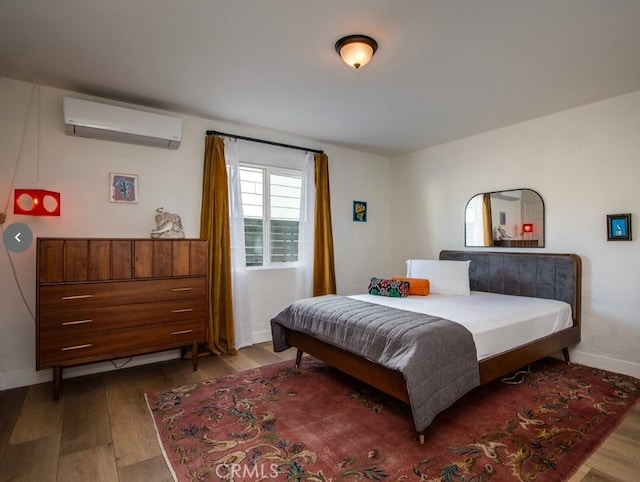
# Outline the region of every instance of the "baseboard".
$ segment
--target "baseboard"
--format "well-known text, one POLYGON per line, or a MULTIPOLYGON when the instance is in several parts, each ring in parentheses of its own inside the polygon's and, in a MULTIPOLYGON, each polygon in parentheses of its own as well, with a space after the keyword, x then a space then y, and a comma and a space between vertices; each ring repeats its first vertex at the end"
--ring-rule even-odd
POLYGON ((571 361, 583 365, 635 377, 640 379, 640 364, 612 358, 597 355, 573 349, 575 350, 570 350, 571 361))
MULTIPOLYGON (((176 350, 161 352, 133 357, 127 363, 128 358, 120 360, 115 360, 113 364, 109 362, 102 362, 68 368, 63 370, 63 379, 71 378, 110 371, 116 370, 122 368, 131 367, 175 359, 180 357, 180 352, 176 350)), ((29 370, 25 370, 7 373, 0 373, 0 391, 5 390, 42 383, 51 382, 53 377, 51 368, 41 371, 29 370)), ((271 341, 271 330, 252 332, 252 337, 253 343, 261 343, 271 341)))
MULTIPOLYGON (((114 361, 115 365, 109 362, 97 363, 64 369, 63 374, 64 379, 76 377, 153 363, 180 358, 180 351, 172 350, 173 351, 162 352, 134 357, 128 362, 124 359, 114 361)), ((572 362, 592 367, 640 378, 640 364, 593 354, 573 349, 570 353, 572 362)), ((0 391, 52 381, 52 370, 38 371, 28 370, 6 373, 0 373, 0 391)), ((267 330, 252 333, 254 343, 261 343, 271 341, 271 333, 268 329, 267 330)))
POLYGON ((272 340, 272 335, 270 330, 265 330, 261 331, 253 332, 252 335, 253 342, 254 344, 259 343, 268 342, 272 340))
MULTIPOLYGON (((121 369, 153 363, 175 359, 180 357, 180 351, 172 350, 167 351, 116 360, 113 363, 109 362, 104 362, 96 363, 63 369, 62 375, 64 379, 99 373, 121 369)), ((0 374, 0 390, 4 390, 43 383, 51 382, 53 378, 52 369, 40 370, 42 371, 26 370, 0 374)))

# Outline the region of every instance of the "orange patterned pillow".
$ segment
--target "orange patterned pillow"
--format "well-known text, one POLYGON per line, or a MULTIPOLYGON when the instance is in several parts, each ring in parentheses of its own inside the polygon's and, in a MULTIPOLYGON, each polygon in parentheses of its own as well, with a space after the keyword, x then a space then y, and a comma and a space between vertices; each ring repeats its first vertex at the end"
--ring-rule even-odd
POLYGON ((392 277, 393 280, 401 281, 405 281, 409 282, 409 295, 416 295, 425 296, 429 295, 430 291, 430 284, 428 279, 411 278, 397 277, 392 277))

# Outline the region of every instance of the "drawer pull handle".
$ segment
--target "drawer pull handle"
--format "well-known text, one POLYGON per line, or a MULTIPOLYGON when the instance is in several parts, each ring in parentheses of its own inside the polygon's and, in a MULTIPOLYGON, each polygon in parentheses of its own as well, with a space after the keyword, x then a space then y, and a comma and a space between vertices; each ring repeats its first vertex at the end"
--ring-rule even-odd
POLYGON ((185 291, 189 291, 193 290, 193 287, 182 287, 178 288, 170 288, 170 291, 174 292, 185 291))
POLYGON ((86 294, 82 295, 78 295, 66 296, 62 297, 62 300, 69 300, 84 299, 91 298, 94 296, 91 294, 86 294))
POLYGON ((171 332, 171 335, 176 335, 185 334, 193 332, 192 328, 187 330, 183 330, 179 331, 171 332))
POLYGON ((76 350, 78 349, 87 348, 92 346, 92 344, 81 344, 83 345, 78 345, 66 347, 64 347, 60 350, 65 351, 76 350))
POLYGON ((87 320, 68 321, 62 323, 63 326, 73 325, 84 324, 93 322, 93 320, 91 319, 85 319, 87 320))
POLYGON ((192 312, 193 310, 193 308, 186 308, 182 309, 177 309, 171 310, 171 313, 179 313, 192 312))

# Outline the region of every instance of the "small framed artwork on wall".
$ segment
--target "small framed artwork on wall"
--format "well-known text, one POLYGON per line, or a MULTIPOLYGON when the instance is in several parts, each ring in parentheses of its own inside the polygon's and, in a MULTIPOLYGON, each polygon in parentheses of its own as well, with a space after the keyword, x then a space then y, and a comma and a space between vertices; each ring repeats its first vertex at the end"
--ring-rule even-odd
POLYGON ((110 201, 120 203, 138 203, 138 176, 130 174, 110 173, 110 201))
POLYGON ((367 203, 362 201, 353 201, 353 222, 367 222, 367 203))
POLYGON ((627 213, 625 214, 613 214, 607 215, 607 241, 614 241, 619 240, 628 241, 632 240, 631 213, 627 213))

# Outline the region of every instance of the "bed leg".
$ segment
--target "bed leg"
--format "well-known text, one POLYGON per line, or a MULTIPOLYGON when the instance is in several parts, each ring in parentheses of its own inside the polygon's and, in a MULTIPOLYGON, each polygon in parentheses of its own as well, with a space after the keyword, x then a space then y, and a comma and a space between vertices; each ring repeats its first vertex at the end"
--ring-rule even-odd
POLYGON ((422 431, 418 433, 418 436, 420 445, 424 445, 425 439, 424 431, 422 431))
POLYGON ((568 347, 566 347, 562 349, 562 354, 563 352, 564 359, 567 365, 569 365, 571 364, 569 352, 568 347))
POLYGON ((303 355, 303 351, 299 349, 298 348, 296 355, 295 364, 295 368, 298 369, 300 368, 301 360, 303 355))

